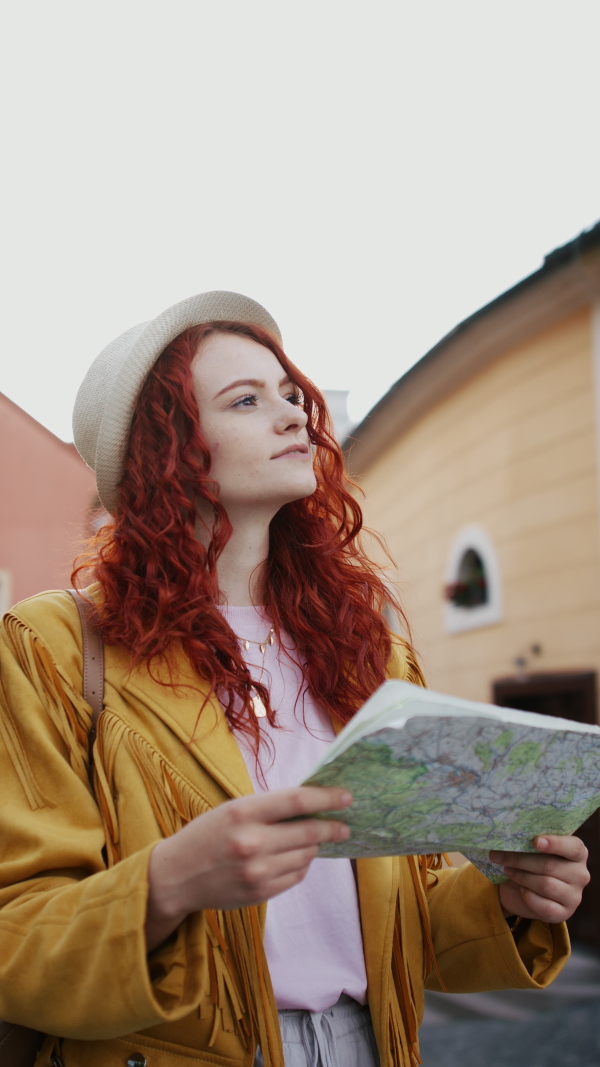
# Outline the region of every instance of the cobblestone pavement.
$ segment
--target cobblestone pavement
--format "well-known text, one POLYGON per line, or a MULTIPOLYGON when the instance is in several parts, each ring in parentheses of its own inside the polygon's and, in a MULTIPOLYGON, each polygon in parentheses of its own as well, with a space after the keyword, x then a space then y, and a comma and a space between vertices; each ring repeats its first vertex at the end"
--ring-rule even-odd
POLYGON ((577 947, 561 975, 547 991, 510 991, 469 995, 427 994, 425 1016, 421 1033, 421 1054, 424 1067, 600 1067, 600 956, 577 947))

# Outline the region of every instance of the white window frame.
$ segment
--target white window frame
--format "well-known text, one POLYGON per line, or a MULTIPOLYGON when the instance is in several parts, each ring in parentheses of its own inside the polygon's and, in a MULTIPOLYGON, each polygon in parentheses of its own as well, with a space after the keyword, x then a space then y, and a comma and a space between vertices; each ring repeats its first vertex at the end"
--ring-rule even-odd
POLYGON ((447 633, 456 634, 500 623, 503 618, 503 602, 500 570, 496 552, 492 542, 485 530, 478 525, 472 524, 461 528, 454 541, 448 559, 445 575, 445 587, 455 584, 458 580, 460 565, 465 553, 470 549, 474 550, 482 560, 486 579, 487 600, 484 604, 468 607, 459 606, 446 599, 444 606, 444 628, 447 633))

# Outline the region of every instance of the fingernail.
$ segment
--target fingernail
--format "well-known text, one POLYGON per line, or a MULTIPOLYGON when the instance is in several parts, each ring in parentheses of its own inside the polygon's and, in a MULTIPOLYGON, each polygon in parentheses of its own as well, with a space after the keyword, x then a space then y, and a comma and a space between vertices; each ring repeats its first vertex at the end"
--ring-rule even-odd
POLYGON ((346 824, 342 824, 340 831, 340 840, 347 840, 350 836, 350 829, 346 824))
POLYGON ((350 805, 353 800, 353 795, 349 792, 343 792, 342 797, 342 803, 346 806, 350 805))
POLYGON ((545 850, 549 848, 549 842, 547 838, 543 837, 539 837, 536 841, 536 849, 541 850, 545 850))

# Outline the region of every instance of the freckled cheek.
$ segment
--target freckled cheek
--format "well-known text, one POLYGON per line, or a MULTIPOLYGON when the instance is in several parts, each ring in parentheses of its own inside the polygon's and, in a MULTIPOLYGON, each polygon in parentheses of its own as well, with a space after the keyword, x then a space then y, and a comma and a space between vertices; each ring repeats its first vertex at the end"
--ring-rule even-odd
POLYGON ((244 482, 250 476, 257 473, 260 466, 247 443, 233 438, 211 442, 211 472, 217 481, 224 485, 244 482))

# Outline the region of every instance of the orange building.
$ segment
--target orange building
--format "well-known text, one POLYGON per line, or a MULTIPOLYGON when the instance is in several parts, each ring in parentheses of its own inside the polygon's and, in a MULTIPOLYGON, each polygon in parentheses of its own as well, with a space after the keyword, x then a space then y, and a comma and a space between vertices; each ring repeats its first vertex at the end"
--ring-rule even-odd
MULTIPOLYGON (((534 681, 569 673, 575 687, 588 675, 591 700, 600 661, 600 224, 546 257, 543 267, 457 326, 398 381, 350 435, 349 467, 367 494, 364 509, 367 525, 383 533, 398 565, 402 597, 431 687, 476 700, 490 700, 507 679, 534 692, 534 681)), ((564 695, 564 714, 573 700, 581 702, 581 716, 595 719, 581 691, 580 696, 564 695)))
POLYGON ((90 510, 95 498, 95 481, 93 472, 86 466, 73 445, 63 442, 4 395, 0 393, 0 448, 3 459, 0 470, 0 613, 19 600, 43 590, 68 585, 72 562, 88 530, 90 510))
MULTIPOLYGON (((598 721, 598 679, 600 675, 600 224, 548 255, 540 269, 458 325, 397 382, 352 433, 348 465, 366 493, 364 511, 367 525, 383 533, 398 567, 401 594, 430 686, 440 691, 590 723, 598 721)), ((596 878, 600 880, 600 816, 598 812, 581 831, 591 853, 592 882, 571 925, 574 936, 600 948, 600 910, 596 878)))

